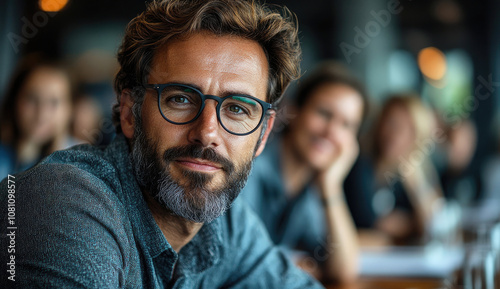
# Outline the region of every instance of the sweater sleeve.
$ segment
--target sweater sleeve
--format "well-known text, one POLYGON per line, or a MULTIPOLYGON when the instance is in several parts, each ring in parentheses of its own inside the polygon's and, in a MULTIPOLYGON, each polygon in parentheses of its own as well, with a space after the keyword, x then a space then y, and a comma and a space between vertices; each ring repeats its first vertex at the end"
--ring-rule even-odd
POLYGON ((8 190, 7 178, 0 185, 0 214, 2 237, 0 241, 2 252, 2 272, 12 269, 0 282, 1 288, 122 288, 127 270, 129 241, 127 237, 125 215, 120 202, 104 183, 90 173, 66 164, 43 164, 13 178, 14 189, 8 190), (5 260, 15 260, 9 266, 5 260), (15 205, 8 207, 9 202, 15 205), (10 245, 12 250, 6 250, 10 245))

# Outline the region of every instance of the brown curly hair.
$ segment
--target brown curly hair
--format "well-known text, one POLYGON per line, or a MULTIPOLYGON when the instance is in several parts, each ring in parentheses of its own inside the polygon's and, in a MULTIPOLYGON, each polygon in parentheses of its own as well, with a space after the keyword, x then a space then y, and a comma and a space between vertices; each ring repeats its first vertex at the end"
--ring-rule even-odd
POLYGON ((298 38, 298 27, 295 15, 284 6, 281 12, 273 10, 267 6, 254 1, 244 0, 153 0, 148 5, 145 11, 133 19, 127 26, 123 40, 118 52, 118 60, 121 67, 114 81, 114 85, 118 100, 113 109, 113 120, 119 133, 121 131, 119 106, 121 93, 125 89, 131 89, 136 104, 141 104, 144 94, 143 84, 148 80, 151 64, 155 51, 170 40, 175 38, 186 37, 193 33, 206 31, 218 36, 227 35, 234 35, 259 42, 265 53, 269 64, 268 102, 275 103, 280 99, 290 82, 299 77, 301 50, 298 38))

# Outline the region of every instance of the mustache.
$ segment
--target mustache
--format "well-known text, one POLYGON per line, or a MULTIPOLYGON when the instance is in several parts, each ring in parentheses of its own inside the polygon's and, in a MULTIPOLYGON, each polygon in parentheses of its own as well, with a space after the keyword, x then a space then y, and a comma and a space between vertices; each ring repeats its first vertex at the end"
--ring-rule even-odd
POLYGON ((234 164, 228 159, 222 156, 218 153, 212 148, 208 148, 197 144, 188 144, 190 145, 179 146, 170 148, 164 151, 163 158, 167 163, 175 160, 178 158, 196 158, 219 164, 223 170, 230 174, 235 170, 234 164))

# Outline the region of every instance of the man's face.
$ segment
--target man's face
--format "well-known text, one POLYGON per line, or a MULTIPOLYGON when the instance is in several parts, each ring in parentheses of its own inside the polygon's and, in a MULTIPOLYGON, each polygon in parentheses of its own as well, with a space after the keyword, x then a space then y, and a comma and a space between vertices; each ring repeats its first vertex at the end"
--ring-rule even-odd
MULTIPOLYGON (((198 222, 207 222, 223 213, 238 194, 247 178, 260 134, 260 129, 247 136, 238 136, 225 131, 217 120, 216 108, 217 102, 213 100, 207 100, 204 110, 196 121, 183 125, 171 124, 163 118, 158 109, 156 90, 147 89, 142 108, 142 120, 135 121, 133 157, 138 180, 163 206, 176 215, 198 222)), ((185 39, 173 41, 158 49, 152 62, 149 84, 179 83, 197 88, 203 93, 222 97, 232 94, 243 94, 266 100, 268 77, 268 64, 264 51, 257 42, 233 36, 216 36, 212 34, 198 33, 185 39)))

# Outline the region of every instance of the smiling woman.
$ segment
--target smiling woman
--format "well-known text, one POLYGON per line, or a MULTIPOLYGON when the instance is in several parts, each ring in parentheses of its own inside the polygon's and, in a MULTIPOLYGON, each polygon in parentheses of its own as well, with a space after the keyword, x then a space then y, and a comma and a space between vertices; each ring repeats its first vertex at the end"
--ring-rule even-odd
POLYGON ((251 175, 242 195, 261 216, 274 242, 290 249, 298 265, 318 278, 331 279, 342 282, 352 281, 357 276, 357 261, 358 249, 355 229, 345 201, 342 186, 344 180, 358 154, 357 134, 365 111, 366 94, 361 83, 340 64, 326 61, 304 79, 298 89, 295 108, 296 117, 291 120, 284 133, 271 142, 261 156, 257 158, 251 175), (296 254, 295 250, 307 251, 307 254, 296 254))

